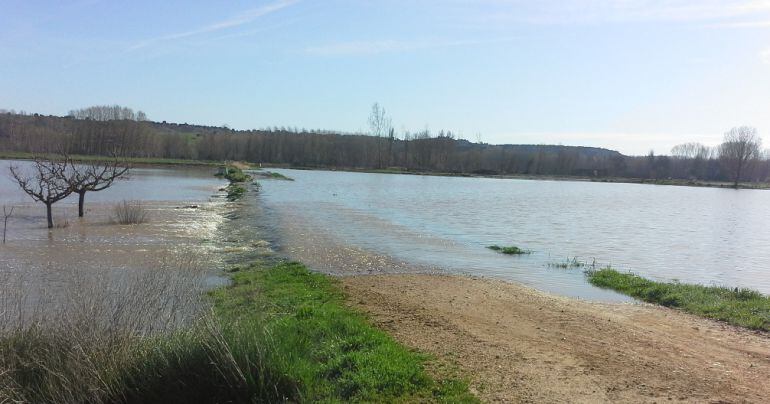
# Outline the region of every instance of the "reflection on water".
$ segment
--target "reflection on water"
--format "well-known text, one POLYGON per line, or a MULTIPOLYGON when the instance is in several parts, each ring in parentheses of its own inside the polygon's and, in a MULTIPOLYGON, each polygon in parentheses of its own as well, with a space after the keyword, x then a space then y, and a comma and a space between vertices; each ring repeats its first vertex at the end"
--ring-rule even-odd
POLYGON ((287 249, 306 240, 333 239, 334 243, 376 252, 402 261, 464 273, 493 276, 517 281, 544 290, 572 296, 596 299, 616 299, 616 294, 594 288, 587 284, 580 270, 549 269, 548 264, 562 262, 572 258, 632 271, 656 279, 750 287, 770 294, 770 192, 763 191, 581 182, 484 179, 288 170, 277 170, 293 178, 294 182, 262 181, 261 201, 277 216, 275 226, 283 235, 287 249), (484 248, 490 244, 515 245, 535 251, 530 255, 513 257, 500 255, 484 248))

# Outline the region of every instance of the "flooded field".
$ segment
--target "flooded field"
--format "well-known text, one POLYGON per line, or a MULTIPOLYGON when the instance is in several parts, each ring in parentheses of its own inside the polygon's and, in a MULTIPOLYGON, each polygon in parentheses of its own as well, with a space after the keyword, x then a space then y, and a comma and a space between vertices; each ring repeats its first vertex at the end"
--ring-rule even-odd
POLYGON ((351 259, 357 260, 356 273, 402 272, 415 267, 425 271, 440 270, 514 280, 542 290, 575 297, 604 300, 626 300, 622 296, 590 286, 579 269, 564 269, 552 266, 573 259, 598 266, 609 265, 656 279, 750 287, 770 294, 770 192, 762 191, 583 182, 482 179, 292 170, 276 170, 297 180, 293 182, 263 181, 260 196, 287 254, 320 270, 343 273, 351 259), (534 252, 526 256, 504 256, 484 248, 491 244, 514 245, 534 252))
MULTIPOLYGON (((217 237, 217 230, 223 220, 224 199, 217 193, 226 182, 213 176, 214 170, 210 168, 176 168, 172 169, 138 168, 132 170, 129 179, 118 181, 108 190, 86 193, 86 214, 84 218, 77 218, 77 194, 53 205, 53 213, 57 227, 49 231, 46 226, 44 205, 31 201, 8 176, 8 164, 29 164, 24 162, 0 161, 0 205, 13 206, 14 212, 8 223, 7 243, 0 246, 0 275, 8 286, 9 282, 23 286, 24 292, 44 296, 72 287, 76 279, 122 277, 143 269, 197 267, 212 275, 220 257, 215 253, 218 247, 208 241, 217 237), (122 200, 140 200, 148 215, 147 223, 135 226, 126 226, 113 223, 113 205, 122 200)), ((219 282, 217 276, 206 276, 205 283, 219 282)))

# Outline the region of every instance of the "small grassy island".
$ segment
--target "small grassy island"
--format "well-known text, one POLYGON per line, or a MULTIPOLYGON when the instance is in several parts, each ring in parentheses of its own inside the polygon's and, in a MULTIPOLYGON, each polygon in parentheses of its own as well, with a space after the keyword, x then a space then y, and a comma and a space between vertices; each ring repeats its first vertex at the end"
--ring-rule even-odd
POLYGON ((531 251, 522 249, 516 246, 506 246, 493 245, 486 247, 489 249, 503 254, 510 255, 520 255, 531 254, 531 251))

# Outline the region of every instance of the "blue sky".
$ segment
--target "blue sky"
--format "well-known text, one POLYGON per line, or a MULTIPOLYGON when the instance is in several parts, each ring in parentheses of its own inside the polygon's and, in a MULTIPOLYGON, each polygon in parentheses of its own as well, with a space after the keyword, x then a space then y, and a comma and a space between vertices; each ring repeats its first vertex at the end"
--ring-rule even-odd
POLYGON ((63 115, 70 109, 97 104, 120 104, 143 110, 150 119, 229 126, 242 129, 278 126, 364 131, 372 102, 383 104, 398 130, 449 129, 465 138, 493 143, 554 143, 608 147, 628 154, 667 153, 673 145, 692 140, 714 145, 731 126, 755 125, 770 144, 770 0, 699 1, 609 0, 411 0, 369 1, 361 0, 191 1, 0 1, 0 108, 63 115))

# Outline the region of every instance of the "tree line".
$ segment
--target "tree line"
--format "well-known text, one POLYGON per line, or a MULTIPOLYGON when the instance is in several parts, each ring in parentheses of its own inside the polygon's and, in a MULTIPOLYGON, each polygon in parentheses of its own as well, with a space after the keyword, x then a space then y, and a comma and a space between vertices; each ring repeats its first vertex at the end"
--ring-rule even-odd
POLYGON ((37 153, 64 150, 71 154, 106 155, 117 153, 122 156, 137 157, 213 160, 237 160, 299 167, 349 169, 388 169, 466 174, 541 175, 636 178, 657 180, 672 179, 741 182, 766 182, 770 177, 770 163, 761 148, 761 140, 753 127, 739 127, 726 132, 723 144, 712 148, 696 143, 687 143, 674 147, 668 155, 627 156, 612 150, 590 147, 546 145, 494 145, 460 139, 452 131, 395 132, 391 119, 380 105, 374 104, 369 119, 370 132, 355 134, 292 128, 271 128, 252 130, 234 130, 227 127, 219 127, 146 121, 144 115, 122 107, 97 107, 84 109, 65 117, 4 113, 0 114, 0 151, 16 151, 37 153), (122 111, 116 115, 119 119, 101 119, 112 114, 105 110, 122 111))

